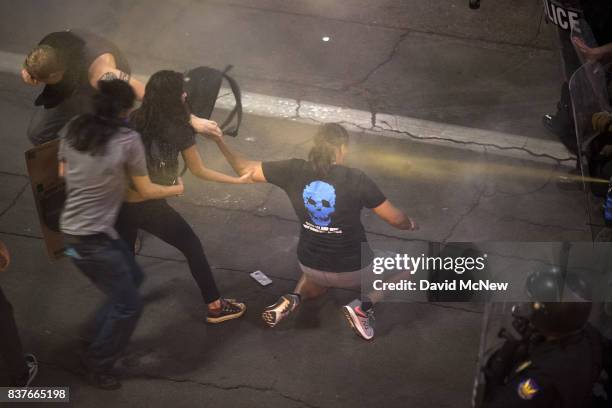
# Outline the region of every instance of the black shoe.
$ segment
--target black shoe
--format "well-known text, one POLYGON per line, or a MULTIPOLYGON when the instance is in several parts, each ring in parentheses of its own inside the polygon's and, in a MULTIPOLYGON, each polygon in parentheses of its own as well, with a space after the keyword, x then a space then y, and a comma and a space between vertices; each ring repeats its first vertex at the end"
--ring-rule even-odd
POLYGON ((206 319, 207 323, 214 324, 220 323, 241 317, 246 311, 246 307, 244 303, 239 302, 234 299, 228 299, 222 298, 220 308, 216 310, 208 310, 206 319))
POLYGON ((79 351, 78 356, 80 364, 80 374, 82 374, 90 385, 103 390, 115 390, 121 388, 121 383, 115 375, 113 375, 106 371, 100 371, 93 369, 89 363, 85 353, 79 351))

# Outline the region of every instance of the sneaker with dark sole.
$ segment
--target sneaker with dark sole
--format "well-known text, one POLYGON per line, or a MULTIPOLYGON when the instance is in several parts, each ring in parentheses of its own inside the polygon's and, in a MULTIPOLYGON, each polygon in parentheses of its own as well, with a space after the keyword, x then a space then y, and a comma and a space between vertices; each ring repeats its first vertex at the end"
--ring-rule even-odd
POLYGON ((38 372, 38 362, 36 358, 33 354, 28 353, 24 355, 25 362, 28 369, 28 374, 27 381, 25 385, 26 387, 30 386, 33 381, 35 378, 38 372))
POLYGON ((374 336, 374 313, 372 308, 366 311, 362 311, 362 301, 355 299, 347 305, 343 306, 343 312, 349 324, 355 332, 359 336, 366 340, 371 340, 374 336))
POLYGON ((221 305, 219 309, 214 311, 208 310, 207 318, 206 319, 207 323, 215 324, 238 318, 244 314, 246 310, 246 304, 238 302, 234 299, 227 299, 221 298, 221 305))
POLYGON ((262 318, 266 324, 270 327, 274 327, 282 320, 286 317, 293 311, 296 309, 300 301, 298 296, 291 294, 287 294, 282 296, 278 299, 276 303, 265 308, 264 312, 262 314, 262 318))

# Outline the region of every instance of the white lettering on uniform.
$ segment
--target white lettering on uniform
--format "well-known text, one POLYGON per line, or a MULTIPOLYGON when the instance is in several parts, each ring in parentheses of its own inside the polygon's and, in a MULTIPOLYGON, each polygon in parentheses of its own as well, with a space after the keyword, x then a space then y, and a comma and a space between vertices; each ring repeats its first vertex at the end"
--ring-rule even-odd
POLYGON ((568 29, 569 25, 567 19, 566 20, 567 15, 566 11, 558 6, 557 10, 557 14, 556 12, 558 24, 562 29, 568 29))
POLYGON ((572 30, 574 30, 577 25, 580 18, 579 14, 575 12, 569 11, 568 12, 568 16, 570 28, 572 30))
POLYGON ((555 7, 555 5, 551 3, 547 4, 547 11, 549 19, 556 25, 558 24, 557 21, 555 7))
POLYGON ((546 14, 548 20, 561 29, 569 31, 575 29, 582 17, 580 10, 572 8, 565 8, 557 4, 552 0, 544 0, 544 6, 546 14))

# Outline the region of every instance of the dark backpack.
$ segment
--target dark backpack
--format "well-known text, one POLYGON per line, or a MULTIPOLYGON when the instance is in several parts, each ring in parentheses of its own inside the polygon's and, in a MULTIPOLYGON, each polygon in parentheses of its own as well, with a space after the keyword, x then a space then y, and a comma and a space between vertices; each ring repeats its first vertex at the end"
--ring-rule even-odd
POLYGON ((184 88, 187 94, 187 103, 192 113, 200 118, 210 119, 217 100, 219 95, 223 79, 227 80, 230 86, 236 102, 234 107, 227 117, 220 125, 221 130, 227 135, 235 137, 238 133, 239 128, 242 120, 242 105, 240 88, 235 80, 227 74, 233 66, 229 65, 222 71, 209 67, 201 66, 187 71, 184 76, 185 80, 184 88), (235 117, 237 123, 232 128, 228 127, 235 117))

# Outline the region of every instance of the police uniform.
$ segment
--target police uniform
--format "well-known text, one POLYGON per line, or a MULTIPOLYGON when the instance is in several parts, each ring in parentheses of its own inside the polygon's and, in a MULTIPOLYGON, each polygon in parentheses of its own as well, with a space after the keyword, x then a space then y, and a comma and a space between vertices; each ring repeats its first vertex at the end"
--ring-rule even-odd
POLYGON ((584 330, 559 340, 549 341, 541 340, 530 345, 527 357, 514 362, 511 372, 500 385, 488 384, 484 404, 485 408, 506 408, 523 407, 546 408, 577 408, 590 407, 592 396, 593 385, 601 371, 601 341, 599 335, 588 325, 584 330))
POLYGON ((52 46, 58 53, 66 68, 62 79, 59 83, 45 86, 42 92, 35 101, 35 106, 39 107, 32 118, 28 130, 28 137, 35 146, 57 138, 58 133, 69 120, 75 116, 89 111, 94 90, 89 81, 89 69, 94 60, 101 55, 111 53, 115 59, 117 69, 129 74, 131 70, 126 58, 113 43, 85 30, 68 30, 48 34, 38 44, 52 46))
POLYGON ((543 119, 545 126, 558 135, 567 147, 572 151, 576 151, 576 145, 568 84, 572 75, 581 65, 581 61, 574 48, 571 38, 571 32, 579 23, 581 19, 587 22, 592 31, 595 42, 587 45, 591 46, 604 45, 612 42, 612 2, 608 0, 544 0, 544 9, 547 22, 556 26, 559 39, 560 51, 562 57, 565 82, 562 86, 556 116, 545 115, 543 119))

